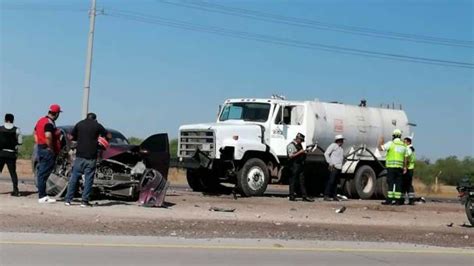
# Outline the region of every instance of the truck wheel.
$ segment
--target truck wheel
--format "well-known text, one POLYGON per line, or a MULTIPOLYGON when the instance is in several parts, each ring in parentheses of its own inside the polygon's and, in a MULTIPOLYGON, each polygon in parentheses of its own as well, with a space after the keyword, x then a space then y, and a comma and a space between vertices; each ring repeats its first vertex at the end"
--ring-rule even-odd
POLYGON ((356 172, 353 180, 357 194, 361 199, 370 199, 374 195, 376 184, 376 176, 375 172, 371 167, 367 165, 364 165, 359 168, 358 168, 356 172))
POLYGON ((358 198, 358 194, 356 189, 354 179, 345 179, 343 184, 343 188, 344 194, 346 194, 348 198, 358 198))
POLYGON ((270 175, 268 171, 267 166, 263 160, 257 158, 253 158, 255 159, 250 159, 245 163, 240 171, 239 170, 237 181, 237 185, 241 193, 245 196, 262 196, 266 190, 270 179, 270 175))
POLYGON ((204 190, 204 186, 202 182, 202 171, 201 171, 198 169, 194 170, 188 169, 186 175, 188 184, 193 191, 198 192, 203 192, 204 190))
POLYGON ((376 181, 376 187, 375 194, 376 198, 380 199, 384 199, 387 197, 388 193, 388 189, 386 172, 382 172, 381 176, 380 174, 376 181))
POLYGON ((195 170, 187 170, 187 181, 189 186, 196 192, 217 192, 219 189, 219 181, 212 175, 211 171, 204 169, 197 169, 195 170))

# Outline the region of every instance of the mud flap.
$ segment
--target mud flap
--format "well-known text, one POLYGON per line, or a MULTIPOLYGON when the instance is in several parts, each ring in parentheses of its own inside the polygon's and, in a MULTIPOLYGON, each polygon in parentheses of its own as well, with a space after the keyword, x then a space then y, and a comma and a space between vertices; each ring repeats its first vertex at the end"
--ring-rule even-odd
POLYGON ((144 174, 140 183, 139 188, 140 193, 139 196, 139 204, 144 207, 163 207, 164 205, 166 193, 169 186, 169 182, 157 171, 153 169, 147 169, 144 174))

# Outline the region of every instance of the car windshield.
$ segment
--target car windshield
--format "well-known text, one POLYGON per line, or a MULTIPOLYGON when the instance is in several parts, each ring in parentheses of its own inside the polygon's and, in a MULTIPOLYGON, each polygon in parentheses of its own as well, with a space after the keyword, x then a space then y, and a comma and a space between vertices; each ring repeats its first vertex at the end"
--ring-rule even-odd
POLYGON ((220 117, 218 121, 236 120, 240 120, 256 122, 266 122, 268 119, 271 105, 266 103, 227 103, 224 107, 220 117))

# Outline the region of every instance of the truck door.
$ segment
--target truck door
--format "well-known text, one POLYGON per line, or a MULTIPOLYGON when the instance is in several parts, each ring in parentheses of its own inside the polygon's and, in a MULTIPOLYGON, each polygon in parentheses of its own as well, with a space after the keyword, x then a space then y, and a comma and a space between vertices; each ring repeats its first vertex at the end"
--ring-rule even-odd
POLYGON ((305 134, 304 127, 304 105, 280 105, 275 109, 279 111, 274 114, 272 122, 271 135, 270 140, 271 146, 275 153, 279 156, 287 156, 286 149, 287 145, 294 139, 297 133, 301 133, 305 134))

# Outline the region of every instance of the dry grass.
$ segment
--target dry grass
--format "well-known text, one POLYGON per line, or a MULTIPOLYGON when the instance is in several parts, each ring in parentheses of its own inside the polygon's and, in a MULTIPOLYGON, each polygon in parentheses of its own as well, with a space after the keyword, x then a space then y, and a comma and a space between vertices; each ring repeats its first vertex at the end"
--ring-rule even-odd
POLYGON ((172 167, 169 171, 168 176, 168 180, 173 184, 178 184, 183 185, 187 184, 186 175, 186 171, 181 169, 173 168, 172 167))
POLYGON ((419 180, 415 178, 414 182, 414 186, 416 194, 420 196, 429 196, 440 197, 453 198, 457 197, 458 193, 455 186, 449 186, 441 184, 440 183, 437 187, 436 185, 428 186, 424 184, 419 180))
MULTIPOLYGON (((17 175, 20 177, 32 177, 33 175, 31 164, 31 162, 30 160, 26 160, 21 159, 17 160, 17 175)), ((5 164, 3 171, 3 172, 0 173, 4 176, 9 176, 9 173, 7 168, 5 164)))

